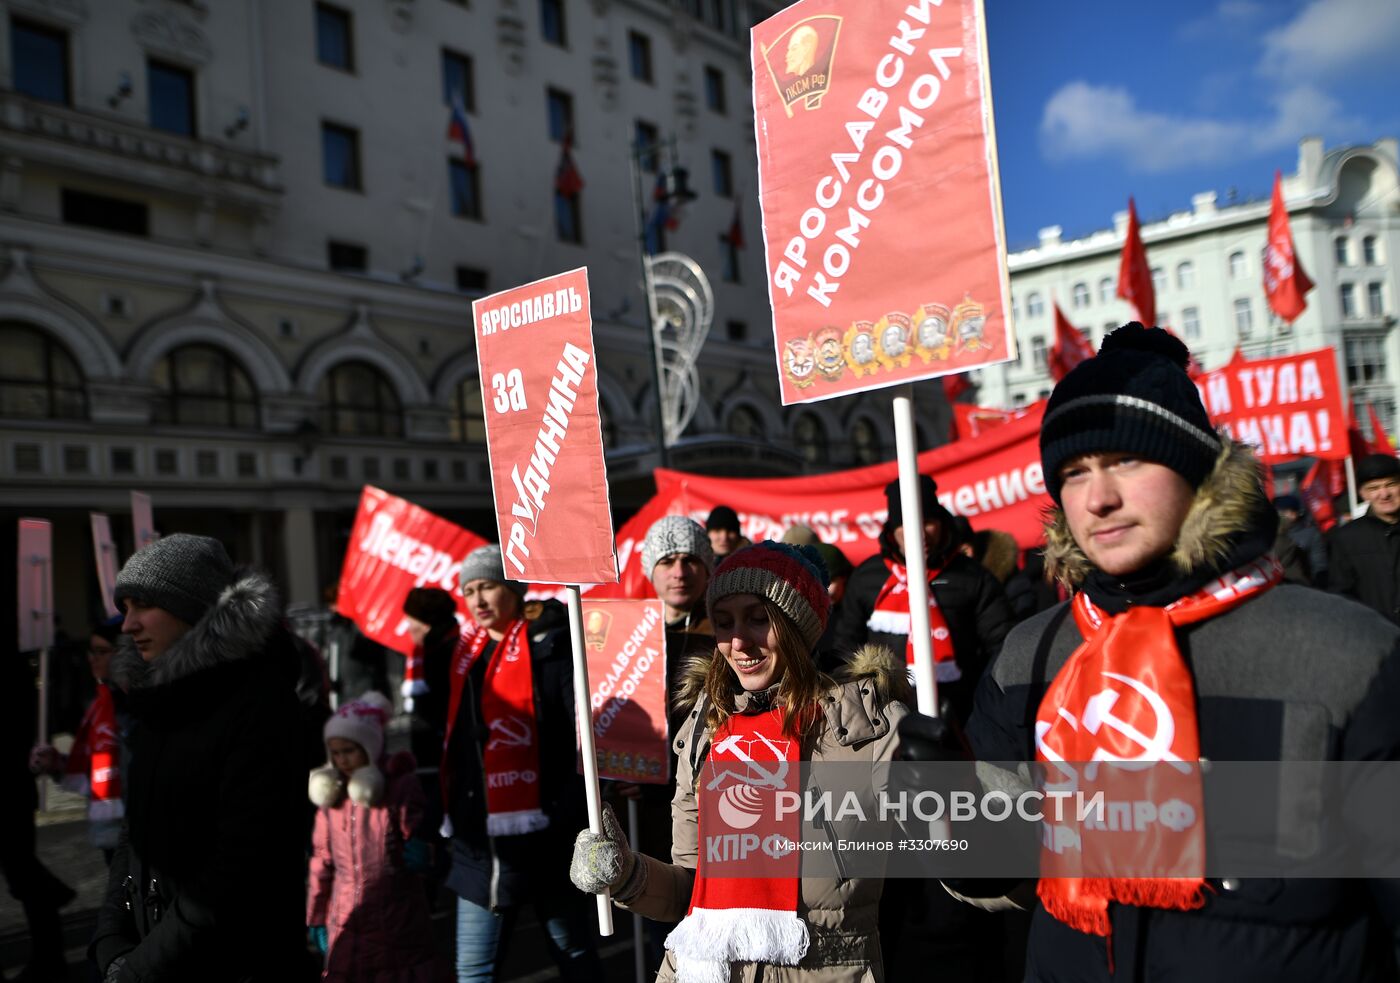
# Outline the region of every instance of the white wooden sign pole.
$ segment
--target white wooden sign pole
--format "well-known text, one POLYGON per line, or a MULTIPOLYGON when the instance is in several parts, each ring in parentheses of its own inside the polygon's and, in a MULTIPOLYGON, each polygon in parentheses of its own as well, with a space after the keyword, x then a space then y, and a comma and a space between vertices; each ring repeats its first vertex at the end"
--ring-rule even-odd
POLYGON ((893 400, 893 410, 904 537, 904 548, 910 615, 910 635, 914 652, 914 672, 919 712, 936 718, 939 714, 937 688, 932 651, 928 593, 929 592, 917 456, 917 432, 914 423, 912 385, 898 387, 893 400))
MULTIPOLYGON (((570 634, 573 662, 574 694, 590 831, 595 834, 603 833, 602 808, 591 712, 591 689, 588 681, 580 591, 577 586, 566 586, 565 591, 570 624, 570 634)), ((610 891, 596 895, 600 936, 611 936, 614 932, 610 891)))

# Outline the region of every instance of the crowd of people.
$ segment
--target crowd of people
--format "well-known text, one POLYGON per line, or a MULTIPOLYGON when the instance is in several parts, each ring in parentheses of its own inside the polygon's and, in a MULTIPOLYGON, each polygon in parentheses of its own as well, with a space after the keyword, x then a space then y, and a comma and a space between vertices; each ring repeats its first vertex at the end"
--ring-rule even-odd
MULTIPOLYGON (((784 762, 843 762, 873 769, 894 759, 915 704, 909 682, 914 646, 900 485, 893 482, 877 554, 857 564, 801 526, 776 541, 748 542, 733 508, 717 506, 704 524, 670 515, 652 525, 640 549, 643 568, 664 610, 671 773, 667 786, 606 782, 603 831, 590 833, 577 754, 571 648, 562 604, 533 601, 505 572, 498 546, 478 548, 461 565, 459 599, 434 588, 413 589, 401 602, 415 644, 398 702, 383 671, 365 672, 332 714, 316 650, 289 630, 273 583, 235 564, 217 540, 173 533, 135 553, 119 571, 114 594, 123 615, 93 628, 89 659, 97 690, 68 754, 37 746, 28 765, 88 797, 91 838, 110 868, 89 956, 95 980, 292 980, 431 982, 498 980, 520 913, 533 911, 560 979, 603 980, 592 894, 647 919, 647 960, 658 981, 1097 980, 1393 980, 1400 895, 1389 881, 1264 881, 1194 878, 1051 878, 1025 882, 802 876, 800 865, 745 880, 706 875, 699 848, 704 796, 724 789, 699 780, 737 744, 764 743, 784 762), (456 910, 451 952, 434 939, 430 913, 447 898, 456 910), (630 844, 615 814, 634 799, 641 840, 630 844), (396 748, 389 727, 397 710, 407 717, 396 748)), ((1214 430, 1187 371, 1187 349, 1165 332, 1133 324, 1119 329, 1054 388, 1039 437, 1050 510, 1044 547, 1020 558, 1009 536, 960 521, 939 502, 935 476, 920 476, 931 649, 951 750, 987 762, 1085 761, 1122 755, 1109 733, 1080 724, 1102 678, 1149 679, 1168 704, 1182 749, 1203 761, 1390 760, 1400 755, 1400 458, 1376 454, 1356 464, 1365 514, 1324 535, 1295 495, 1268 500, 1251 451, 1214 430)), ((6 876, 29 917, 35 954, 29 979, 61 978, 57 912, 72 892, 33 861, 32 786, 7 799, 6 876)), ((1027 778, 1008 772, 995 780, 1011 788, 1027 778)))

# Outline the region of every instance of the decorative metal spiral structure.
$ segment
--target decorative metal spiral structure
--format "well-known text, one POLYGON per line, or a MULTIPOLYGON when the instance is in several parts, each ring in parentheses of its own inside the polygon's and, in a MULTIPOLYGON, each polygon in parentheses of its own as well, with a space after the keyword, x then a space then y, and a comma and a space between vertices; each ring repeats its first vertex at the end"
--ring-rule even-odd
POLYGON ((661 381, 661 402, 665 440, 668 445, 676 441, 694 416, 699 399, 697 359, 713 323, 714 301, 712 287, 702 268, 689 257, 676 252, 663 252, 647 259, 654 314, 653 328, 661 381))

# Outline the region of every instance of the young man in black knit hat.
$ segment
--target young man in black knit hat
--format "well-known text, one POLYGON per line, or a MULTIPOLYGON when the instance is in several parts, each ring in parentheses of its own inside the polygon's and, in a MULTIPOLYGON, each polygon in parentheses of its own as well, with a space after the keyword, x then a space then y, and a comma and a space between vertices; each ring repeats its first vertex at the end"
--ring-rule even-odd
POLYGON ((1369 506, 1365 515, 1332 531, 1329 537, 1329 588, 1335 592, 1357 599, 1394 622, 1400 623, 1400 459, 1388 454, 1372 454, 1356 464, 1356 483, 1362 498, 1369 506))
MULTIPOLYGON (((1166 332, 1131 323, 1108 336, 1097 356, 1080 364, 1058 384, 1047 406, 1040 439, 1046 486, 1056 506, 1047 528, 1046 569, 1076 595, 1014 628, 979 687, 967 732, 985 782, 1022 783, 993 762, 1188 761, 1303 761, 1394 759, 1400 752, 1400 630, 1362 607, 1326 594, 1284 583, 1271 549, 1278 519, 1264 494, 1252 452, 1215 432, 1186 370, 1187 349, 1166 332)), ((1391 928, 1379 911, 1399 911, 1391 882, 1348 880, 1262 880, 1173 877, 1042 878, 1031 892, 1010 894, 1034 908, 1025 977, 1031 981, 1389 979, 1394 971, 1391 928)), ((1280 812, 1277 829, 1296 832, 1307 820, 1280 812)), ((1201 827, 1186 825, 1205 857, 1210 861, 1201 827)))

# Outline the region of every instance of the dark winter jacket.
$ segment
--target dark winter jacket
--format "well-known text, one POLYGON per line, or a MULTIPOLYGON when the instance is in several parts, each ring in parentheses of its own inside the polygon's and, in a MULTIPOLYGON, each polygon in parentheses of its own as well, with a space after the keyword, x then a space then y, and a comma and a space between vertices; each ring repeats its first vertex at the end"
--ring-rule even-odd
POLYGON ((247 574, 226 590, 212 609, 168 650, 148 664, 127 640, 114 658, 114 678, 129 691, 130 730, 127 743, 126 826, 113 861, 91 951, 101 969, 125 955, 122 981, 281 981, 303 958, 305 766, 300 750, 300 711, 295 688, 300 663, 290 633, 280 625, 277 592, 261 574, 247 574))
MULTIPOLYGON (((940 702, 950 703, 957 720, 966 720, 977 681, 991 659, 996 655, 1014 622, 1001 583, 976 560, 955 553, 931 583, 931 591, 948 625, 962 679, 939 686, 940 702)), ((862 562, 850 576, 840 610, 836 649, 843 654, 854 652, 864 642, 885 647, 898 654, 906 652, 907 636, 871 631, 867 626, 876 598, 890 573, 879 553, 862 562)))
POLYGON ((494 910, 528 901, 545 891, 565 890, 574 834, 587 820, 584 786, 578 768, 571 651, 568 631, 541 627, 533 621, 528 632, 540 759, 542 809, 549 818, 549 826, 534 833, 492 837, 487 834, 483 756, 488 734, 481 716, 481 683, 495 643, 489 644, 468 673, 442 770, 451 828, 451 869, 445 884, 461 898, 494 910))
MULTIPOLYGON (((1400 755, 1400 631, 1353 602, 1283 583, 1210 620, 1176 629, 1176 643, 1193 676, 1197 699, 1200 749, 1204 760, 1231 761, 1394 759, 1400 755)), ((1397 898, 1394 884, 1378 881, 1247 879, 1209 882, 1204 907, 1188 912, 1111 904, 1114 974, 1103 938, 1077 932, 1035 907, 1025 979, 1039 983, 1121 980, 1262 981, 1372 980, 1389 979, 1388 927, 1378 912, 1397 898)), ((979 687, 967 735, 980 762, 1032 761, 1036 752, 1031 724, 1048 685, 1083 639, 1065 602, 1016 627, 979 687)), ((1268 550, 1273 538, 1273 521, 1248 452, 1229 446, 1197 496, 1171 560, 1190 591, 1215 573, 1268 550)), ((1058 514, 1048 533, 1047 562, 1053 570, 1100 601, 1094 572, 1058 514)), ((1109 598, 1121 609, 1132 597, 1109 598)), ((1144 603, 1164 604, 1164 597, 1144 598, 1144 603)), ((1016 779, 997 768, 998 781, 1016 779)))
POLYGON ((1331 531, 1329 538, 1328 586, 1330 590, 1359 600, 1392 621, 1400 624, 1400 523, 1390 524, 1375 517, 1368 511, 1364 516, 1331 531))

